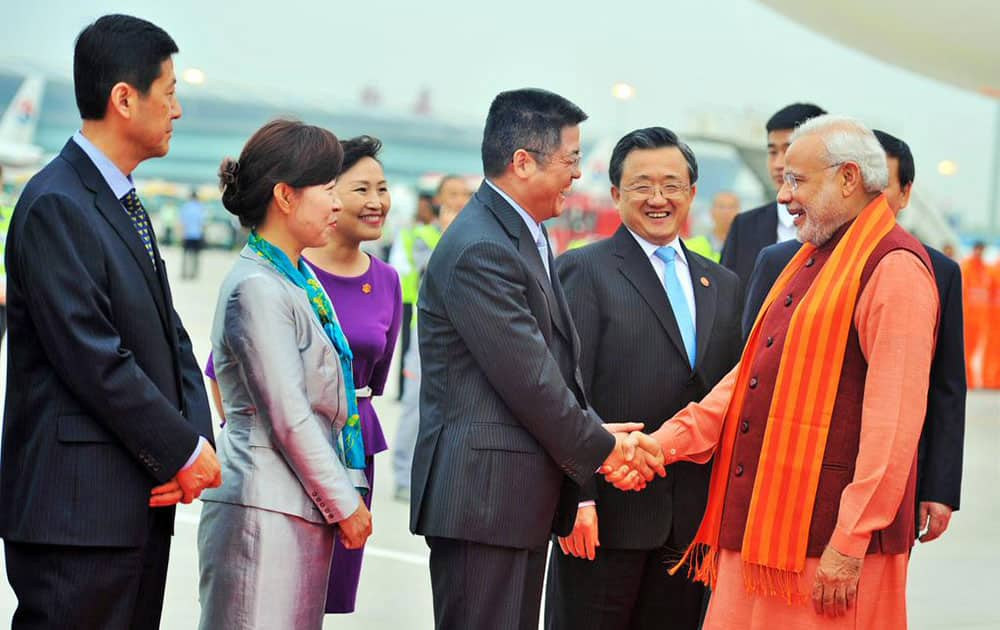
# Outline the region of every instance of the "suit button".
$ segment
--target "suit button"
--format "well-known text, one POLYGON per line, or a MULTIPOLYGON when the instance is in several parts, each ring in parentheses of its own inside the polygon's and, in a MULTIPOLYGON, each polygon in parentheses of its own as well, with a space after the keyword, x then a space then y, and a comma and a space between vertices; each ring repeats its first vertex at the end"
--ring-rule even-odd
POLYGON ((742 421, 740 429, 743 434, 748 433, 749 429, 750 429, 750 425, 748 421, 744 420, 745 421, 742 421))
POLYGON ((785 301, 785 305, 786 307, 790 306, 793 302, 793 297, 791 294, 787 295, 785 301))
POLYGON ((812 256, 806 261, 805 266, 807 268, 812 266, 815 264, 815 260, 812 256))
POLYGON ((756 377, 752 377, 749 382, 749 385, 750 389, 754 389, 757 387, 758 383, 758 378, 756 377))
POLYGON ((737 464, 734 470, 734 474, 736 477, 740 477, 743 475, 744 469, 742 465, 743 464, 737 464))
POLYGON ((766 347, 770 347, 772 346, 774 342, 774 338, 769 336, 766 341, 766 347))

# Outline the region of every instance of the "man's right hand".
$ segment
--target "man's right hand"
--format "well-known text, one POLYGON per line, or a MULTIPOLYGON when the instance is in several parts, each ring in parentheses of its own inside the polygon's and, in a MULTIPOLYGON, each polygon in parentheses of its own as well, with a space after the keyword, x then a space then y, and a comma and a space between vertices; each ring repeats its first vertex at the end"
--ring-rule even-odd
POLYGON ((638 431, 634 431, 626 437, 621 433, 614 433, 616 440, 616 446, 601 468, 599 472, 605 475, 606 480, 620 490, 642 490, 655 476, 666 477, 664 459, 659 442, 650 436, 638 431))
POLYGON ((189 467, 178 472, 175 478, 183 493, 182 503, 188 504, 198 497, 204 489, 218 487, 222 484, 221 468, 214 450, 210 444, 206 442, 202 446, 201 452, 195 460, 189 467))
POLYGON ((568 537, 559 537, 558 541, 563 553, 582 559, 595 560, 597 549, 600 545, 598 535, 598 517, 595 505, 587 505, 578 508, 574 529, 568 537))
POLYGON ((372 515, 362 499, 357 509, 353 514, 338 522, 340 535, 343 546, 347 549, 358 549, 364 546, 365 542, 372 532, 372 515))

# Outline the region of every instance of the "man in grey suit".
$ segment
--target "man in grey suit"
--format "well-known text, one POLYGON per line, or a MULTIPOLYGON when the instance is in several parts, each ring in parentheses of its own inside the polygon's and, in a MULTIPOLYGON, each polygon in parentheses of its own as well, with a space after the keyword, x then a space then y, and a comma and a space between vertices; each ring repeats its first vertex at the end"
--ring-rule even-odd
POLYGON ((493 101, 485 125, 482 152, 486 180, 443 237, 430 260, 418 302, 418 335, 422 367, 420 425, 412 471, 411 530, 428 538, 436 627, 484 630, 537 627, 549 532, 565 535, 572 530, 580 486, 590 481, 597 468, 633 467, 625 487, 641 487, 662 471, 662 456, 641 433, 624 434, 640 425, 605 425, 587 402, 578 365, 580 345, 553 263, 542 221, 561 213, 567 192, 580 174, 580 125, 587 115, 564 97, 535 88, 500 93, 493 101))
MULTIPOLYGON (((652 432, 689 402, 700 400, 738 361, 741 345, 738 324, 742 302, 736 274, 686 248, 678 237, 696 193, 698 166, 692 150, 667 128, 653 127, 630 132, 617 143, 610 158, 611 195, 624 223, 610 238, 562 255, 556 263, 582 343, 581 368, 585 390, 602 418, 640 418, 652 432)), ((553 629, 593 630, 663 628, 696 630, 701 614, 704 587, 681 574, 670 576, 666 569, 690 543, 700 522, 707 499, 709 466, 678 463, 667 478, 654 480, 642 493, 620 493, 593 475, 583 489, 573 532, 553 546, 547 583, 546 628, 553 629)))

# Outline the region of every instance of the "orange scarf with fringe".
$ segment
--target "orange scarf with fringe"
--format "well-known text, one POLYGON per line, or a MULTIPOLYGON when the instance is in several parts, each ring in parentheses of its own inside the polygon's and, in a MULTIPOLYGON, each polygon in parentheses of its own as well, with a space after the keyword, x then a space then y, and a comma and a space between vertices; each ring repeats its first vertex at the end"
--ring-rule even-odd
MULTIPOLYGON (((752 593, 782 596, 790 602, 805 594, 795 593, 798 576, 804 570, 809 531, 821 466, 863 269, 876 246, 895 225, 895 218, 882 195, 878 196, 855 219, 796 308, 788 326, 757 469, 741 553, 746 589, 752 593)), ((717 577, 720 529, 738 426, 765 313, 817 248, 808 242, 802 246, 777 279, 761 307, 743 353, 732 400, 727 409, 712 472, 707 509, 694 540, 671 573, 676 573, 685 562, 691 560, 690 572, 696 579, 714 587, 717 577)))

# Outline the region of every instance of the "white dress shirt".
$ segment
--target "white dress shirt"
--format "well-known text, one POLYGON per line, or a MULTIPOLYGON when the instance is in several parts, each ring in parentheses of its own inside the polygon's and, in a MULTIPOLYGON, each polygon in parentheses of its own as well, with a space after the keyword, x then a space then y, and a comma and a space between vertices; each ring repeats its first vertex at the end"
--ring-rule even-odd
POLYGON ((538 250, 547 275, 551 281, 551 275, 548 258, 549 244, 540 224, 526 211, 507 194, 488 179, 484 181, 506 201, 512 206, 528 227, 535 245, 538 250))
MULTIPOLYGON (((692 322, 696 322, 696 310, 693 286, 689 265, 679 239, 675 238, 668 246, 674 249, 676 253, 674 268, 687 302, 692 322)), ((643 250, 649 260, 662 284, 666 263, 655 255, 658 246, 642 238, 626 226, 628 230, 643 250)))
POLYGON ((777 226, 776 242, 783 242, 788 240, 797 239, 797 230, 794 225, 794 218, 787 210, 785 205, 778 203, 777 208, 778 221, 777 226))

